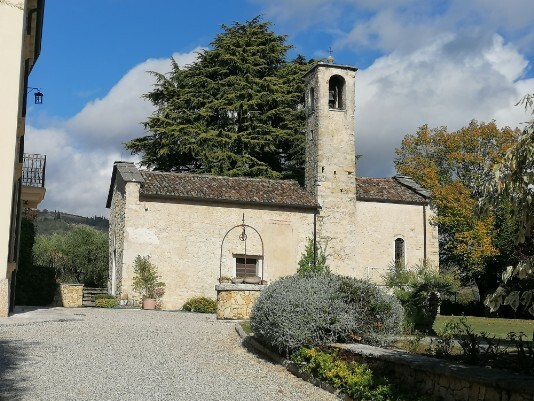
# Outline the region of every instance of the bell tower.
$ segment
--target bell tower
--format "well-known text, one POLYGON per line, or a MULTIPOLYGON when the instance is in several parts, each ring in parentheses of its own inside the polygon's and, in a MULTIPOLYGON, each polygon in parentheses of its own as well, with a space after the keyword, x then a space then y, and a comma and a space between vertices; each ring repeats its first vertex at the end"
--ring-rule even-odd
POLYGON ((356 276, 356 263, 353 259, 356 241, 356 189, 355 174, 356 166, 355 135, 355 75, 357 67, 333 64, 333 59, 329 57, 329 63, 319 63, 310 69, 305 76, 307 118, 306 131, 306 158, 305 185, 308 192, 315 196, 321 208, 317 218, 317 238, 321 245, 327 245, 328 263, 334 273, 356 276))

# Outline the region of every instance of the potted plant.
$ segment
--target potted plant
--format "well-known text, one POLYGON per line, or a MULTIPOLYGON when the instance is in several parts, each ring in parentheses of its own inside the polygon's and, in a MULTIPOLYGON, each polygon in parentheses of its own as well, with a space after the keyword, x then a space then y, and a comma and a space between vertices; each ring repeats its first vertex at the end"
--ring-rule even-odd
POLYGON ((133 290, 140 294, 143 302, 143 309, 155 309, 157 300, 165 294, 165 283, 159 280, 161 279, 157 272, 157 267, 151 262, 149 256, 142 256, 138 255, 134 262, 134 271, 135 275, 133 279, 133 290))
POLYGON ((221 276, 219 279, 219 283, 222 284, 229 283, 231 282, 231 278, 227 276, 221 276))

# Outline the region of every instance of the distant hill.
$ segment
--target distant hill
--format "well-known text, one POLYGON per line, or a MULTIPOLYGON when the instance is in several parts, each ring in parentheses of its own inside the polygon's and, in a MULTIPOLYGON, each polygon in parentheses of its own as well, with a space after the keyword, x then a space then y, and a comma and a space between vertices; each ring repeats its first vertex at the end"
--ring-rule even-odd
POLYGON ((74 225, 82 224, 90 226, 103 232, 107 233, 109 228, 109 221, 107 218, 98 216, 90 217, 85 217, 71 214, 59 211, 50 211, 45 209, 43 210, 37 210, 37 216, 35 222, 37 234, 48 235, 56 233, 64 233, 70 231, 74 225))

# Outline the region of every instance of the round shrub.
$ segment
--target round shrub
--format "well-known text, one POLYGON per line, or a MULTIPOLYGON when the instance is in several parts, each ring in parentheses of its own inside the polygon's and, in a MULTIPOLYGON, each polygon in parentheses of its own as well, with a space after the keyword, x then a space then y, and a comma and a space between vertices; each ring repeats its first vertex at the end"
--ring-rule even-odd
POLYGON ((251 319, 251 326, 256 336, 267 345, 283 354, 288 354, 302 346, 312 346, 323 345, 335 342, 360 340, 369 343, 378 343, 383 335, 399 334, 404 310, 396 298, 387 294, 374 284, 353 278, 331 274, 303 275, 285 277, 273 283, 263 291, 253 307, 251 319))
POLYGON ((198 297, 194 297, 187 300, 182 307, 182 310, 187 311, 202 313, 216 313, 216 301, 206 297, 200 296, 198 297))

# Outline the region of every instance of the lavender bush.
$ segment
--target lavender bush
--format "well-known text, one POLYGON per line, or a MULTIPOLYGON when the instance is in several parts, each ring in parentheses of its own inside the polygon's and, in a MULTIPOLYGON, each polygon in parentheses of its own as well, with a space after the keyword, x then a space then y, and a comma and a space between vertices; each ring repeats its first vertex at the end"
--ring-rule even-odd
POLYGON ((251 326, 256 336, 267 345, 281 353, 287 355, 302 346, 314 346, 327 344, 338 341, 362 341, 375 344, 380 342, 383 336, 399 333, 402 321, 403 311, 402 307, 396 298, 387 294, 374 284, 353 278, 329 274, 302 275, 285 277, 273 283, 263 291, 252 309, 251 326))

